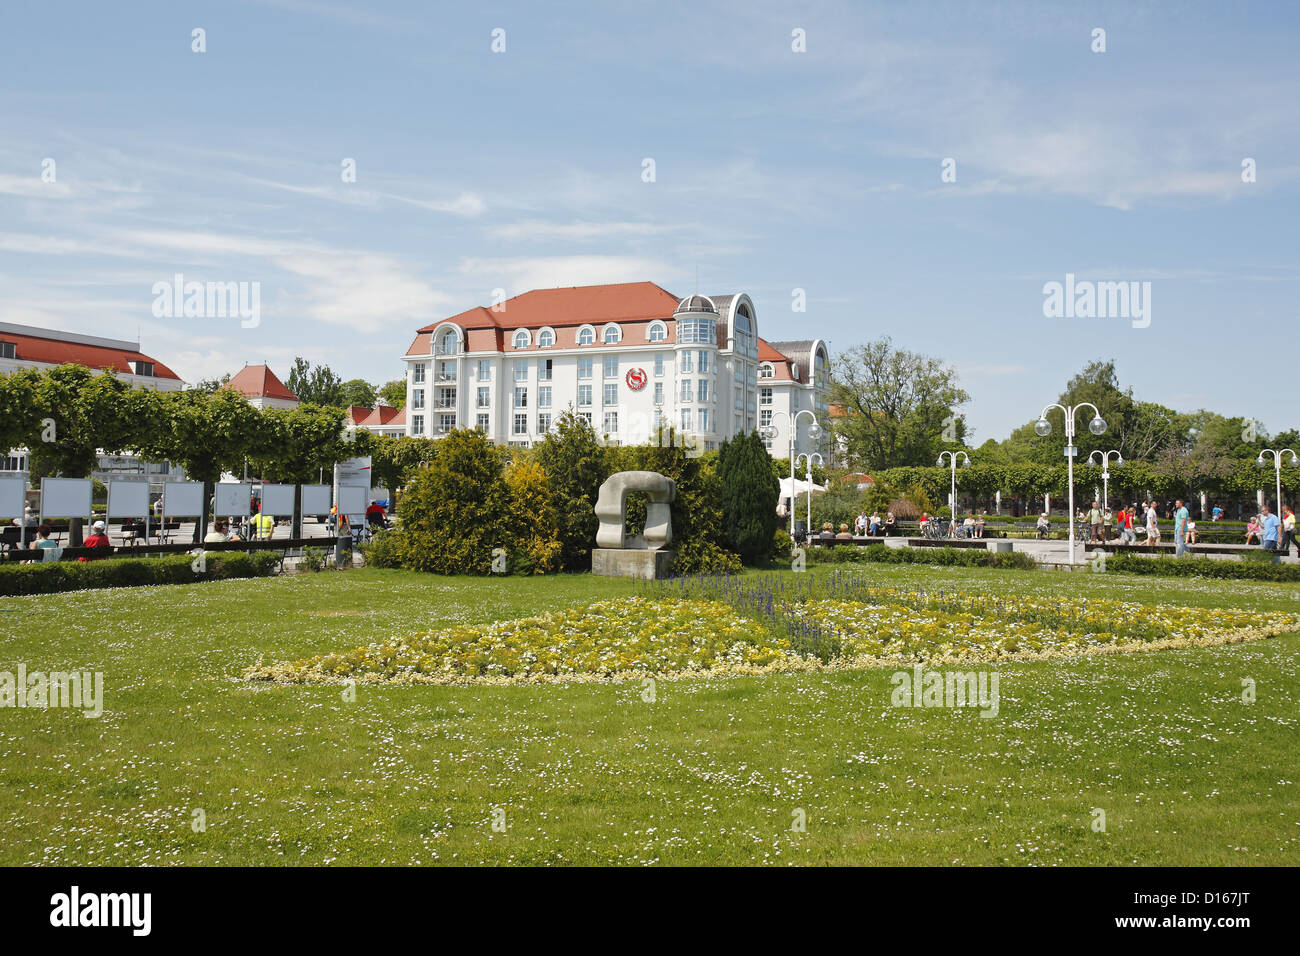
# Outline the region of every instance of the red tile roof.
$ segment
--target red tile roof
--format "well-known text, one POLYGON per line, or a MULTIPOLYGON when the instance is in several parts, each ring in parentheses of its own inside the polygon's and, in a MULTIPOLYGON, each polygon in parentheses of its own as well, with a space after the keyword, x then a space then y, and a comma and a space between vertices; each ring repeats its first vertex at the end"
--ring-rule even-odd
POLYGON ((369 413, 367 417, 356 424, 364 426, 388 426, 405 424, 405 410, 385 405, 379 405, 369 413), (400 421, 396 420, 400 417, 400 421))
POLYGON ((464 328, 495 328, 506 329, 552 327, 671 318, 680 299, 651 282, 638 282, 563 288, 531 290, 507 300, 496 310, 479 306, 417 330, 423 333, 430 332, 444 321, 450 321, 464 328))
POLYGON ((347 416, 350 423, 354 425, 360 424, 371 413, 371 409, 367 407, 358 405, 348 406, 347 412, 347 416))
POLYGON ((788 362, 791 360, 778 350, 773 347, 767 340, 759 337, 758 342, 758 360, 769 362, 788 362))
POLYGON ((52 365, 74 364, 97 370, 107 369, 124 374, 134 374, 129 363, 135 361, 153 362, 154 377, 179 380, 179 376, 158 361, 138 351, 65 341, 3 330, 0 334, 0 341, 15 343, 15 359, 52 365))
POLYGON ((247 365, 227 382, 227 386, 248 397, 260 397, 296 401, 297 398, 266 365, 247 365))

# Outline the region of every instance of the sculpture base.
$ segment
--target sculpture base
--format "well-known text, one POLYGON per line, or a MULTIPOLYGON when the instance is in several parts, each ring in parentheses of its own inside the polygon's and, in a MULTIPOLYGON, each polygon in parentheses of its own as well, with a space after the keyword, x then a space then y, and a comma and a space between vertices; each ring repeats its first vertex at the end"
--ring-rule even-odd
POLYGON ((601 576, 629 577, 650 580, 669 577, 672 561, 672 552, 668 550, 622 549, 595 548, 592 552, 592 573, 601 576))

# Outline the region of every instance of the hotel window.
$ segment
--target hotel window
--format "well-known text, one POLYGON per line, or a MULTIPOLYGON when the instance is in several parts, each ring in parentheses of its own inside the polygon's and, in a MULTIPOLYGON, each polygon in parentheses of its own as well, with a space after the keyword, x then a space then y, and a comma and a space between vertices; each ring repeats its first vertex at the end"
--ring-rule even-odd
POLYGON ((603 376, 607 378, 618 377, 618 356, 605 356, 603 360, 603 376))
POLYGON ((664 391, 662 382, 656 382, 654 385, 654 396, 653 400, 655 404, 662 404, 664 400, 664 391))
POLYGON ((604 432, 608 434, 618 434, 618 412, 606 412, 604 415, 604 432))
POLYGON ((515 349, 522 349, 527 347, 529 343, 529 336, 527 331, 521 330, 514 334, 513 344, 515 349))
POLYGON ((526 386, 524 387, 516 387, 514 390, 514 408, 526 408, 528 404, 528 390, 526 386))
POLYGON ((708 416, 709 414, 707 409, 701 408, 697 410, 698 431, 702 432, 706 432, 709 430, 708 423, 709 419, 708 416))
POLYGON ((592 386, 588 385, 580 385, 578 388, 578 406, 590 406, 592 403, 592 386))
POLYGON ((661 354, 656 354, 654 360, 654 375, 657 377, 661 377, 664 373, 664 356, 661 354))
POLYGON ((578 360, 578 379, 592 379, 593 359, 590 357, 580 357, 578 360))
POLYGON ((439 426, 439 431, 444 433, 454 430, 456 426, 456 418, 455 414, 441 414, 438 416, 439 426))
POLYGON ((691 409, 681 409, 681 427, 682 431, 691 431, 691 409))
POLYGON ((774 378, 774 368, 770 363, 765 363, 760 365, 758 371, 758 378, 763 379, 769 379, 774 378))
POLYGON ((542 348, 551 348, 554 344, 555 336, 553 331, 547 329, 540 332, 538 338, 538 346, 542 348))
POLYGON ((424 402, 424 390, 420 388, 412 389, 412 409, 422 409, 425 407, 424 402))
POLYGON ((412 435, 424 435, 424 415, 414 415, 412 418, 412 435))
POLYGON ((771 406, 773 403, 773 388, 768 387, 758 389, 760 398, 759 404, 762 406, 771 406))
POLYGON ((451 361, 439 361, 437 364, 436 376, 439 381, 451 381, 456 379, 456 370, 455 363, 451 361))
POLYGON ((456 354, 460 351, 459 346, 459 339, 454 329, 446 329, 440 337, 440 343, 437 351, 440 354, 456 354))
POLYGON ((681 381, 680 399, 683 403, 692 401, 693 395, 691 380, 687 379, 681 381))
POLYGON ((689 373, 694 371, 692 352, 686 351, 679 353, 679 371, 689 373))
POLYGON ((478 414, 476 418, 476 426, 478 430, 486 433, 490 427, 490 414, 478 414))
POLYGON ((552 418, 551 414, 541 414, 539 413, 537 417, 537 430, 539 434, 544 434, 550 430, 552 418))
POLYGON ((588 412, 578 412, 579 416, 589 427, 592 422, 592 413, 588 412))
POLYGON ((614 405, 618 403, 618 388, 617 384, 605 384, 603 388, 603 405, 614 405))
POLYGON ((609 345, 618 344, 621 339, 621 330, 616 326, 609 326, 603 330, 603 343, 609 345))
POLYGON ((698 352, 698 371, 701 373, 707 373, 709 369, 709 353, 702 350, 698 352))
POLYGON ((490 360, 484 360, 480 359, 477 365, 477 379, 480 381, 490 381, 491 377, 491 364, 490 360))
POLYGON ((415 363, 412 368, 412 382, 418 384, 425 382, 425 367, 423 363, 415 363))
POLYGON ((595 330, 589 327, 585 327, 579 332, 577 341, 580 346, 592 345, 595 341, 595 330))
POLYGON ((707 402, 709 393, 708 384, 708 380, 704 379, 698 380, 697 401, 701 403, 707 402))
POLYGON ((12 359, 16 359, 16 343, 6 341, 0 343, 0 358, 12 359))
POLYGON ((648 332, 648 341, 652 343, 657 343, 666 341, 667 334, 666 327, 661 323, 657 322, 650 325, 648 332))
POLYGON ((522 435, 527 433, 527 414, 515 414, 513 417, 513 434, 518 435, 522 435))
POLYGON ((134 374, 139 376, 154 377, 154 363, 145 361, 132 361, 131 364, 134 374))
POLYGON ((519 360, 514 363, 514 381, 527 381, 528 375, 528 364, 526 360, 519 360))
POLYGON ((552 401, 552 386, 539 386, 538 393, 538 407, 545 408, 551 407, 552 401))
POLYGON ((538 376, 540 381, 551 381, 553 378, 553 360, 547 359, 539 361, 538 366, 538 376))
POLYGON ((765 409, 760 412, 759 419, 760 428, 770 426, 773 417, 773 413, 771 409, 765 409))
POLYGON ((714 320, 701 318, 679 319, 677 323, 677 344, 716 344, 716 336, 714 320))
POLYGON ((479 408, 486 408, 490 406, 490 387, 477 387, 477 399, 476 406, 479 408))

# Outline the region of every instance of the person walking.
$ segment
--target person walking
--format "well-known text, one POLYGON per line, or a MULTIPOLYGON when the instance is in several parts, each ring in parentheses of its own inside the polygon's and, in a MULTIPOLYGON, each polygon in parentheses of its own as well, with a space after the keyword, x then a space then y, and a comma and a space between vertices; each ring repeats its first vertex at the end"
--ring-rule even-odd
POLYGON ((1090 540, 1095 543, 1099 540, 1102 532, 1103 522, 1103 517, 1102 512, 1099 507, 1099 502, 1094 500, 1088 514, 1088 523, 1090 527, 1090 540))
POLYGON ((1158 518, 1154 502, 1148 506, 1146 513, 1147 544, 1152 546, 1159 545, 1161 541, 1161 537, 1158 525, 1158 518))
POLYGON ((1289 506, 1283 506, 1282 530, 1283 536, 1280 550, 1283 556, 1289 556, 1291 546, 1295 543, 1300 554, 1300 543, 1296 541, 1295 524, 1295 514, 1289 506))
POLYGON ((1260 537, 1263 550, 1275 553, 1274 562, 1276 563, 1276 552, 1278 552, 1281 536, 1281 523, 1277 516, 1271 513, 1270 505, 1264 504, 1261 510, 1261 528, 1260 537))
POLYGON ((256 540, 269 540, 273 536, 275 519, 259 510, 253 521, 254 536, 256 540))
POLYGON ((1177 499, 1175 503, 1174 524, 1175 556, 1182 557, 1187 551, 1186 541, 1187 525, 1189 518, 1189 511, 1184 507, 1182 499, 1177 499))

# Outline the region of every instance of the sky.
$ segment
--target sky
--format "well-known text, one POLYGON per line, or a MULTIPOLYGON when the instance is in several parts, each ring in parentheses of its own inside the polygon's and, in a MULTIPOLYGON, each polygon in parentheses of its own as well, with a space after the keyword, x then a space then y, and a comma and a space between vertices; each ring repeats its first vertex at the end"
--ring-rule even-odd
POLYGON ((972 398, 964 410, 976 444, 1031 420, 1090 359, 1111 357, 1139 399, 1254 418, 1273 431, 1300 425, 1297 353, 1300 179, 1300 6, 1277 3, 588 3, 437 3, 325 0, 43 3, 7 6, 0 29, 0 321, 130 339, 191 382, 264 361, 284 376, 296 355, 377 384, 398 377, 415 328, 532 288, 650 280, 677 294, 749 292, 762 336, 770 340, 823 337, 834 353, 879 337, 952 363, 972 398), (156 316, 157 282, 257 282, 261 306, 255 323, 230 316, 156 316), (1148 315, 1046 315, 1044 285, 1073 281, 1138 283, 1148 315))

